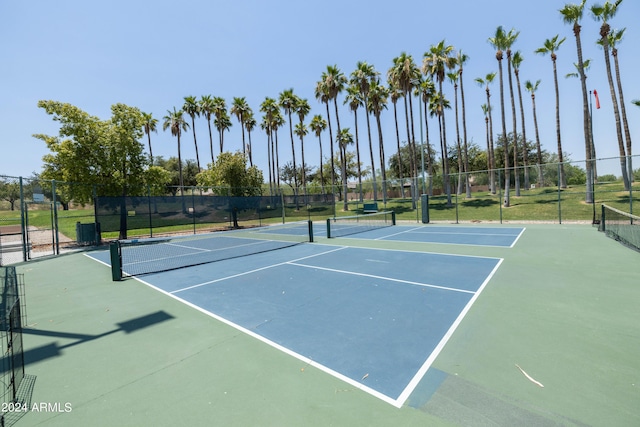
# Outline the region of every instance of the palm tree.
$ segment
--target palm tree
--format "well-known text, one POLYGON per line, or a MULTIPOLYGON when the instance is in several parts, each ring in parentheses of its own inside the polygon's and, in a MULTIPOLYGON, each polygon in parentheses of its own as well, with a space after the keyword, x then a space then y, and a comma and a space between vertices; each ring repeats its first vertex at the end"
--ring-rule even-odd
POLYGON ((376 120, 379 139, 379 153, 382 178, 382 185, 383 201, 386 205, 387 198, 386 181, 386 167, 383 138, 380 115, 383 109, 387 108, 386 106, 389 93, 386 87, 385 87, 378 82, 374 82, 370 87, 368 100, 369 102, 369 106, 368 110, 375 116, 376 120))
POLYGON ((350 83, 357 89, 360 95, 362 104, 365 108, 365 114, 367 127, 369 147, 371 155, 373 190, 373 196, 374 200, 377 200, 377 182, 375 174, 370 121, 369 96, 370 88, 373 82, 375 82, 379 74, 372 65, 361 61, 356 64, 356 69, 351 75, 351 79, 350 83))
POLYGON ((234 97, 232 103, 230 111, 236 118, 240 122, 242 133, 242 145, 243 153, 246 157, 247 153, 247 148, 245 140, 245 128, 244 124, 245 120, 247 114, 250 109, 246 101, 245 97, 234 97))
MULTIPOLYGON (((336 122, 337 134, 340 135, 341 131, 338 109, 337 97, 341 93, 348 82, 344 74, 335 66, 328 66, 326 76, 326 86, 328 90, 329 100, 333 100, 335 112, 334 113, 336 122)), ((346 175, 342 178, 346 180, 346 175)), ((346 158, 345 160, 345 166, 346 164, 346 158)))
MULTIPOLYGON (((486 139, 487 149, 487 153, 491 152, 490 147, 490 107, 486 104, 482 104, 481 107, 482 111, 485 118, 486 139)), ((491 170, 490 158, 487 155, 487 169, 491 170)), ((490 187, 491 189, 491 185, 490 183, 490 187)))
MULTIPOLYGON (((523 138, 522 150, 524 174, 524 186, 525 190, 530 189, 530 181, 528 165, 528 147, 526 135, 526 129, 525 118, 519 74, 520 66, 523 61, 523 56, 519 50, 512 55, 512 62, 515 78, 516 76, 516 83, 521 117, 522 129, 522 140, 523 138)), ((518 154, 514 152, 514 159, 518 154)))
MULTIPOLYGON (((438 118, 440 146, 441 153, 446 153, 447 149, 444 142, 443 133, 442 117, 445 110, 451 109, 450 101, 443 96, 436 92, 431 99, 429 105, 429 116, 438 118)), ((442 171, 446 170, 445 169, 445 164, 449 162, 448 156, 445 154, 441 154, 442 171)))
MULTIPOLYGON (((453 46, 445 44, 445 39, 435 45, 431 45, 430 51, 424 54, 423 69, 423 73, 431 75, 438 83, 439 88, 440 116, 442 129, 443 157, 447 158, 447 151, 446 130, 444 108, 443 84, 446 74, 446 69, 453 69, 456 64, 456 58, 452 54, 454 50, 453 46)), ((447 205, 452 205, 449 177, 449 164, 448 160, 443 162, 444 164, 443 174, 445 190, 447 195, 447 205)))
POLYGON ((278 125, 279 108, 276 100, 272 98, 267 97, 260 106, 260 111, 264 113, 262 127, 267 132, 267 148, 270 186, 271 194, 274 194, 274 189, 277 188, 275 184, 276 178, 276 169, 274 165, 276 162, 274 146, 274 133, 277 129, 278 125))
POLYGON ((197 100, 194 96, 188 96, 184 98, 183 111, 191 117, 192 125, 192 130, 194 138, 194 142, 196 155, 196 160, 199 173, 201 170, 199 158, 195 127, 195 117, 200 115, 200 106, 197 100))
POLYGON ((143 128, 148 137, 148 143, 149 147, 150 161, 151 165, 153 165, 153 158, 151 141, 150 136, 150 132, 157 132, 157 126, 158 120, 152 117, 152 113, 146 113, 142 112, 144 124, 143 123, 143 128))
POLYGON ((515 194, 518 198, 520 195, 520 187, 517 158, 518 148, 517 143, 518 139, 517 132, 517 120, 515 104, 515 99, 512 80, 512 53, 511 48, 517 39, 519 33, 512 29, 507 33, 504 41, 507 55, 508 79, 510 95, 512 114, 513 142, 514 162, 513 162, 515 186, 515 194))
POLYGON ((420 71, 412 57, 403 51, 399 56, 393 59, 393 66, 387 71, 387 79, 390 85, 392 84, 404 93, 404 98, 405 116, 407 135, 407 140, 411 157, 410 161, 411 171, 412 202, 412 206, 415 210, 417 197, 417 187, 416 182, 417 178, 416 149, 413 117, 412 98, 411 93, 416 84, 420 79, 420 71))
POLYGON ((223 132, 221 129, 226 130, 230 128, 231 124, 227 113, 226 102, 224 98, 220 97, 214 97, 212 103, 212 111, 215 117, 214 123, 219 132, 219 145, 220 153, 224 152, 223 147, 224 143, 223 132))
POLYGON ((630 190, 630 181, 627 169, 626 155, 622 132, 620 113, 612 75, 609 53, 609 42, 610 26, 608 21, 615 16, 618 7, 622 0, 618 0, 613 3, 607 2, 603 5, 596 4, 591 7, 591 12, 594 19, 598 22, 602 22, 600 30, 600 41, 604 51, 607 75, 612 101, 615 119, 616 129, 616 133, 619 147, 620 163, 622 170, 622 174, 625 190, 630 190))
POLYGON ((353 144, 354 140, 349 128, 344 128, 338 133, 337 140, 339 146, 340 152, 341 169, 343 192, 343 210, 348 212, 347 183, 347 146, 353 144))
POLYGON ((536 137, 537 159, 538 179, 538 186, 541 187, 544 185, 544 181, 541 167, 542 163, 542 154, 539 133, 537 118, 535 99, 535 93, 540 85, 540 80, 538 80, 534 83, 528 80, 525 83, 525 89, 531 93, 533 115, 534 125, 536 137))
POLYGON ((493 81, 498 73, 489 73, 483 78, 476 78, 475 80, 480 86, 484 86, 487 98, 487 110, 489 130, 489 142, 487 155, 488 159, 487 166, 489 170, 490 178, 490 190, 491 194, 496 194, 495 158, 494 151, 492 117, 492 109, 490 101, 490 91, 489 86, 493 81))
MULTIPOLYGON (((430 78, 424 78, 416 88, 416 93, 421 101, 424 113, 425 136, 427 163, 427 172, 430 178, 429 181, 428 195, 433 195, 433 174, 434 176, 433 160, 431 157, 431 153, 429 133, 428 116, 429 118, 428 110, 428 106, 436 92, 435 85, 430 78)), ((421 156, 424 156, 424 148, 421 146, 421 156)))
POLYGON ((463 69, 464 65, 469 59, 468 55, 464 54, 460 49, 457 54, 457 59, 460 88, 461 101, 462 113, 463 135, 464 161, 465 178, 466 194, 466 198, 472 198, 471 191, 469 169, 468 146, 466 123, 466 118, 465 101, 463 79, 463 69))
POLYGON ((253 111, 249 107, 244 120, 244 126, 247 131, 248 141, 247 149, 249 158, 250 166, 253 166, 252 147, 251 133, 254 129, 257 124, 255 117, 254 119, 253 111))
MULTIPOLYGON (((347 94, 345 97, 344 103, 348 105, 354 115, 355 133, 356 156, 358 172, 359 201, 363 203, 362 177, 361 162, 359 147, 359 131, 357 111, 363 104, 359 86, 355 85, 352 79, 347 89, 347 94)), ((377 189, 376 191, 375 169, 373 172, 374 199, 377 189)), ((370 147, 372 170, 373 168, 373 151, 370 143, 370 147)))
POLYGON ((163 131, 169 128, 172 135, 177 137, 178 149, 178 157, 179 179, 180 191, 182 197, 184 195, 183 190, 184 183, 183 179, 181 153, 181 133, 189 128, 188 122, 184 121, 182 110, 177 110, 174 106, 173 112, 167 109, 167 115, 163 117, 163 131))
POLYGON ((505 175, 505 190, 504 207, 510 207, 510 197, 509 193, 510 185, 509 154, 504 105, 504 96, 502 62, 506 45, 506 41, 507 35, 501 25, 497 28, 494 36, 488 39, 489 43, 496 49, 496 58, 498 63, 500 86, 500 100, 501 114, 502 134, 504 137, 504 149, 505 157, 504 161, 505 175))
POLYGON ((404 192, 403 165, 401 153, 401 149, 399 131, 397 115, 397 102, 399 98, 403 96, 402 91, 399 90, 393 83, 389 83, 389 91, 390 99, 393 104, 394 116, 395 129, 397 145, 398 173, 398 177, 400 181, 401 193, 403 199, 405 197, 404 192))
POLYGON ((307 99, 296 97, 296 101, 294 107, 296 114, 298 115, 299 123, 296 127, 296 135, 300 137, 301 147, 302 175, 302 179, 303 191, 305 195, 307 194, 306 185, 307 180, 306 175, 306 166, 304 152, 304 137, 308 132, 304 124, 304 120, 310 111, 310 107, 307 99))
POLYGON ((585 199, 586 203, 594 203, 593 184, 593 165, 595 161, 592 156, 591 126, 590 121, 589 104, 586 85, 586 76, 584 72, 584 66, 581 41, 581 22, 586 2, 585 0, 578 4, 567 4, 559 11, 565 23, 572 25, 576 42, 578 61, 578 71, 580 75, 583 104, 583 130, 584 134, 586 159, 593 159, 586 163, 587 174, 586 191, 585 199))
POLYGON ((224 152, 223 151, 224 139, 224 132, 229 130, 232 125, 231 119, 227 113, 226 108, 225 110, 217 113, 214 121, 214 125, 219 132, 220 146, 220 153, 224 152))
POLYGON ((313 131, 318 138, 319 143, 320 159, 320 169, 319 167, 320 174, 320 178, 322 193, 325 194, 324 182, 323 171, 323 166, 322 143, 321 134, 327 127, 327 122, 323 119, 321 115, 315 115, 312 119, 310 125, 311 130, 313 131))
POLYGON ((290 133, 291 144, 292 154, 292 159, 294 182, 294 196, 297 196, 298 190, 297 169, 296 164, 295 147, 293 135, 292 112, 297 99, 297 96, 293 93, 293 89, 287 89, 280 93, 279 98, 279 104, 280 106, 288 117, 290 133))
POLYGON ((567 38, 563 38, 558 41, 559 35, 557 35, 550 39, 546 39, 543 46, 535 50, 535 53, 543 55, 550 54, 553 66, 554 83, 555 87, 556 101, 556 130, 557 144, 558 160, 560 164, 560 171, 559 184, 561 188, 566 188, 566 180, 563 162, 564 161, 563 156, 561 137, 559 95, 556 60, 557 60, 556 52, 566 39, 567 38))
POLYGON ((458 168, 458 172, 457 187, 456 194, 460 195, 462 192, 462 176, 465 172, 462 159, 462 151, 461 146, 459 126, 458 109, 458 81, 459 75, 456 71, 447 73, 447 77, 452 85, 454 86, 454 108, 455 114, 456 136, 456 147, 458 168))
POLYGON ((611 48, 611 55, 614 59, 614 63, 617 83, 619 98, 620 96, 620 107, 626 143, 626 151, 628 166, 629 179, 630 183, 634 181, 632 162, 632 143, 627 118, 619 67, 617 46, 622 40, 626 29, 624 28, 621 30, 612 30, 608 38, 609 45, 611 48))
POLYGON ((329 131, 330 145, 331 178, 331 194, 334 194, 335 175, 334 158, 334 150, 333 135, 330 117, 329 103, 330 99, 329 94, 329 89, 327 85, 327 73, 323 72, 321 76, 321 80, 316 83, 315 94, 316 99, 325 105, 326 109, 327 121, 329 131))
POLYGON ((214 103, 213 99, 211 95, 203 95, 199 102, 201 112, 205 117, 207 121, 210 140, 210 144, 211 158, 212 166, 214 163, 214 158, 213 145, 211 125, 211 118, 213 114, 214 108, 214 103))

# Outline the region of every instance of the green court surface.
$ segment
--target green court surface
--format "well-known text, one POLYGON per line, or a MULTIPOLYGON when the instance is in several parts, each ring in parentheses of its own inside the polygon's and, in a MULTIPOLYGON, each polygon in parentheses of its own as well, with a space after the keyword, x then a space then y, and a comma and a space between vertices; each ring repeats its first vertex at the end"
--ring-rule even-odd
POLYGON ((323 243, 494 257, 505 259, 405 405, 399 409, 134 279, 112 283, 110 269, 80 253, 18 265, 26 285, 27 326, 24 330, 25 370, 33 388, 30 405, 44 409, 21 414, 16 426, 450 426, 640 426, 640 254, 615 242, 589 225, 529 224, 514 248, 489 247, 354 239, 317 239, 323 243))

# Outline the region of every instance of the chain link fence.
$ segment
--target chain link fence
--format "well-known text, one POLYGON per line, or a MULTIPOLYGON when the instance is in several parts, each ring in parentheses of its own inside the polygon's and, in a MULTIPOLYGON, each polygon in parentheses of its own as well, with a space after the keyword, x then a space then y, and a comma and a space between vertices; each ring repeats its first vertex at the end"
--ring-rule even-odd
MULTIPOLYGON (((587 177, 587 162, 534 165, 506 170, 476 171, 465 174, 450 173, 448 192, 443 175, 423 175, 410 179, 392 179, 376 184, 365 179, 361 184, 349 182, 346 193, 342 185, 307 185, 301 193, 288 186, 275 189, 266 185, 259 192, 263 196, 243 197, 230 197, 228 188, 148 188, 145 193, 122 197, 104 197, 99 188, 92 185, 0 175, 0 265, 7 265, 49 255, 55 255, 100 243, 102 239, 152 236, 161 234, 194 233, 230 227, 242 227, 309 219, 322 220, 335 216, 364 213, 364 205, 373 202, 379 205, 381 210, 393 210, 399 220, 424 222, 425 216, 436 222, 572 222, 597 223, 601 203, 633 214, 640 198, 640 168, 631 175, 633 182, 628 185, 621 179, 621 158, 593 160, 594 177, 587 177)), ((640 164, 636 155, 633 164, 640 164)))

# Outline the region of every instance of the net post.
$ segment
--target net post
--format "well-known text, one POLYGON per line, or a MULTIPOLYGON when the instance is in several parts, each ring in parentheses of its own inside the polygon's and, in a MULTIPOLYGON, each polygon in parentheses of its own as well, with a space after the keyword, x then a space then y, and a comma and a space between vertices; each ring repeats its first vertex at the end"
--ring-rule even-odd
POLYGON ((122 278, 122 271, 120 251, 120 247, 119 242, 115 241, 110 243, 110 255, 112 275, 112 281, 120 281, 122 278))
POLYGON ((603 203, 601 206, 601 216, 600 227, 600 231, 605 232, 606 230, 605 226, 606 228, 605 211, 606 211, 605 206, 603 203))
POLYGON ((396 226, 396 215, 395 211, 391 211, 391 219, 392 225, 396 226))
POLYGON ((313 243, 314 241, 313 225, 313 221, 312 220, 308 220, 308 228, 309 238, 309 242, 313 243))
POLYGON ((327 218, 326 223, 327 234, 327 238, 331 238, 331 230, 330 232, 331 227, 330 225, 331 219, 329 218, 327 218))
POLYGON ((422 223, 427 225, 430 221, 429 214, 429 198, 428 194, 422 194, 421 197, 422 222, 422 223))

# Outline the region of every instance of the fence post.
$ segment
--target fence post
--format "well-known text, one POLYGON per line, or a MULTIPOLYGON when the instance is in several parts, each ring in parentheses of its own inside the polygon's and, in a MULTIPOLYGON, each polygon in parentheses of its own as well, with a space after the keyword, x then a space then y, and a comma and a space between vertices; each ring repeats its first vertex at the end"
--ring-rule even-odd
POLYGON ((26 205, 24 199, 23 178, 19 176, 19 187, 20 199, 21 221, 22 247, 23 257, 23 261, 27 262, 27 253, 28 235, 27 231, 28 223, 28 219, 26 211, 26 205))
POLYGON ((561 207, 561 187, 562 179, 561 174, 562 164, 558 162, 558 214, 559 224, 562 224, 561 207))
POLYGON ((54 221, 53 227, 55 231, 55 254, 58 255, 60 254, 59 241, 58 222, 57 205, 56 188, 56 184, 55 179, 51 181, 52 198, 53 206, 53 223, 54 221))

